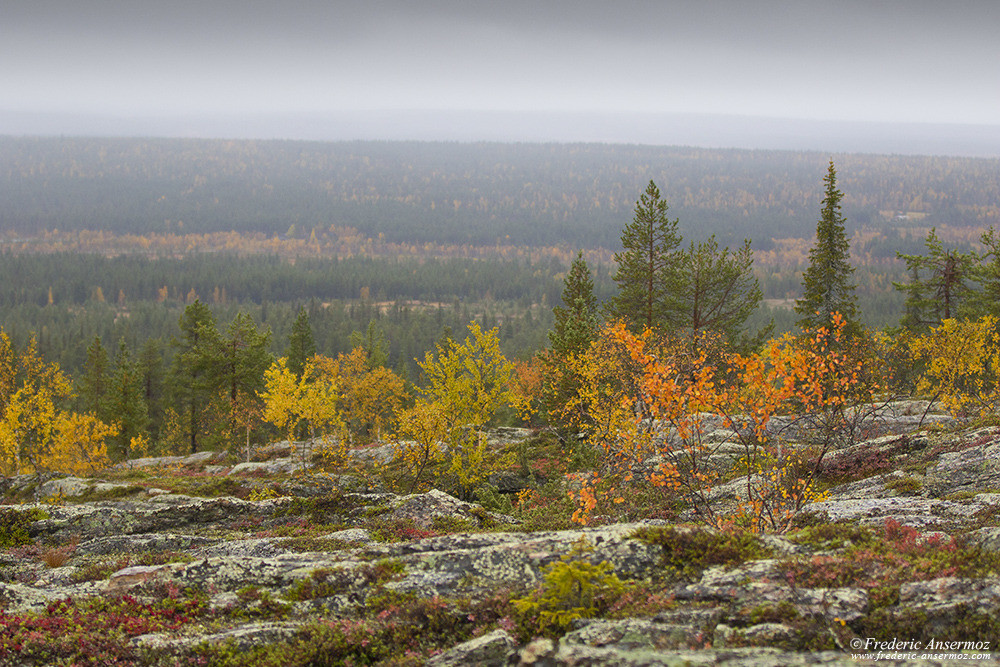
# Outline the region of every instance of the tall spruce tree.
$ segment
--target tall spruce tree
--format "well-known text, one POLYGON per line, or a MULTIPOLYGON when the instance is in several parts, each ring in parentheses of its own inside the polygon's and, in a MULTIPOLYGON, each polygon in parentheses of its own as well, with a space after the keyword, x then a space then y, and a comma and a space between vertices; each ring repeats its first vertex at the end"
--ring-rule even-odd
POLYGON ((1000 239, 997 235, 996 231, 992 226, 980 237, 980 243, 985 247, 985 252, 976 256, 976 261, 972 269, 971 279, 979 285, 969 300, 969 314, 974 317, 989 315, 1000 318, 1000 239))
POLYGON ((142 379, 142 388, 149 418, 149 434, 151 442, 157 442, 160 438, 164 414, 164 388, 165 384, 163 352, 160 339, 150 339, 145 341, 137 361, 142 379))
POLYGON ((365 351, 366 365, 369 370, 379 367, 386 367, 389 359, 389 344, 385 336, 384 331, 373 318, 369 322, 365 332, 353 331, 349 337, 349 345, 352 350, 359 347, 365 351))
POLYGON ((569 354, 577 354, 586 351, 594 338, 598 325, 597 305, 591 273, 581 251, 579 251, 564 281, 564 288, 561 296, 563 305, 553 308, 554 325, 548 336, 553 354, 559 357, 564 357, 569 354))
POLYGON ((650 181, 634 208, 633 220, 622 232, 623 252, 614 254, 618 267, 614 277, 620 291, 610 302, 609 315, 624 320, 633 330, 667 326, 678 308, 676 293, 677 281, 676 250, 681 241, 677 229, 679 220, 670 220, 667 215, 668 206, 654 182, 650 181))
POLYGON ((191 453, 197 453, 199 439, 204 433, 204 413, 208 405, 211 387, 206 352, 214 347, 219 338, 215 317, 207 305, 197 299, 186 307, 179 321, 182 338, 171 341, 176 351, 170 375, 170 389, 173 402, 184 423, 184 435, 188 442, 191 453))
POLYGON ((826 188, 822 206, 821 216, 816 229, 816 241, 809 254, 810 263, 803 277, 803 297, 797 301, 794 309, 801 317, 796 324, 804 330, 822 327, 830 328, 832 324, 832 314, 839 313, 844 319, 846 332, 858 331, 855 285, 849 280, 854 270, 850 262, 850 250, 845 228, 845 221, 841 213, 841 201, 844 194, 836 188, 836 171, 832 159, 824 180, 826 188))
POLYGON ((563 305, 553 309, 554 325, 548 336, 551 347, 539 355, 543 375, 542 382, 541 401, 548 414, 549 422, 561 430, 572 425, 564 422, 560 416, 567 401, 578 393, 581 383, 578 370, 573 362, 574 357, 588 351, 597 334, 599 323, 597 302, 594 292, 592 276, 581 250, 573 261, 565 279, 561 297, 563 305))

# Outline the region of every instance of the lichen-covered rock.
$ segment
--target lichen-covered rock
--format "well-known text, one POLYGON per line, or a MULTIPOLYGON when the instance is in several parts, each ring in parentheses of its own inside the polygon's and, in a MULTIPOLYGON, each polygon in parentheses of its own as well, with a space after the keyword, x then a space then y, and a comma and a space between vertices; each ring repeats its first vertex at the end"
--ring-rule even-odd
POLYGON ((972 444, 960 450, 942 453, 935 464, 929 467, 924 478, 924 484, 930 496, 941 497, 964 492, 973 492, 1000 488, 1000 429, 990 428, 962 434, 962 440, 972 444))
POLYGON ((75 553, 82 555, 131 554, 170 551, 184 551, 218 543, 221 540, 193 535, 166 533, 148 533, 131 535, 114 535, 94 538, 80 544, 75 548, 75 553))
POLYGON ((709 619, 699 619, 704 625, 697 623, 675 623, 665 622, 659 618, 651 619, 636 618, 616 620, 595 620, 585 623, 582 628, 567 633, 561 640, 565 645, 583 645, 602 648, 610 647, 623 651, 657 651, 668 649, 704 648, 710 642, 711 636, 705 632, 709 619))
POLYGON ((575 530, 532 533, 505 533, 457 534, 421 540, 401 546, 379 545, 362 553, 367 556, 399 558, 406 564, 406 577, 389 585, 395 590, 426 596, 455 594, 474 595, 503 586, 519 589, 535 586, 541 579, 543 568, 576 550, 580 559, 596 563, 607 562, 620 578, 643 578, 660 565, 659 548, 630 538, 642 524, 616 524, 616 525, 575 530))
POLYGON ((509 633, 501 629, 486 634, 455 646, 447 651, 431 658, 427 664, 433 667, 465 667, 471 665, 486 667, 501 667, 507 664, 516 651, 517 644, 509 633))
POLYGON ((945 524, 960 526, 970 521, 974 514, 988 505, 973 500, 964 502, 931 499, 920 497, 869 497, 826 501, 812 504, 803 508, 803 514, 825 515, 828 521, 855 521, 868 525, 882 525, 888 520, 893 520, 901 524, 920 528, 945 524))
POLYGON ((460 500, 440 490, 433 489, 425 493, 404 496, 393 501, 387 514, 387 518, 398 521, 412 521, 415 526, 429 529, 436 519, 455 519, 467 521, 476 526, 480 526, 487 522, 514 524, 514 520, 501 514, 486 512, 481 506, 460 500))
POLYGON ((140 635, 132 639, 133 645, 153 656, 167 649, 173 650, 189 648, 198 644, 205 643, 216 645, 231 642, 237 651, 243 651, 263 644, 279 642, 293 638, 300 628, 300 624, 291 623, 259 622, 246 624, 220 632, 190 637, 179 637, 164 633, 155 633, 140 635))

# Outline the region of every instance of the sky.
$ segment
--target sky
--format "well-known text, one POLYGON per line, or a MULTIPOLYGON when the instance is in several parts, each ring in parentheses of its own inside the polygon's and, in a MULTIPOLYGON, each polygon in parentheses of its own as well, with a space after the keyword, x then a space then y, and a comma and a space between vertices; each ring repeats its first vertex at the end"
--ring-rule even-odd
POLYGON ((261 115, 431 111, 574 113, 707 114, 820 120, 1000 125, 1000 3, 995 0, 696 0, 688 1, 492 0, 0 0, 0 111, 21 114, 95 114, 121 118, 261 115))

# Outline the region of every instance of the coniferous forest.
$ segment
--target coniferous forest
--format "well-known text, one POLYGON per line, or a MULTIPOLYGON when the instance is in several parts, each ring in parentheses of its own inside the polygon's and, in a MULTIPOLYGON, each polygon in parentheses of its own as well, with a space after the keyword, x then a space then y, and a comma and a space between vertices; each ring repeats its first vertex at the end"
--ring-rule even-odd
MULTIPOLYGON (((302 345, 355 379, 383 367, 399 385, 400 409, 431 380, 429 355, 455 352, 480 332, 499 355, 524 365, 522 380, 545 371, 567 325, 592 334, 600 321, 636 322, 643 298, 666 310, 646 313, 645 324, 698 335, 712 330, 745 353, 775 334, 803 329, 803 288, 816 288, 814 237, 824 195, 823 176, 836 165, 836 224, 843 233, 841 266, 850 266, 851 327, 930 327, 960 312, 975 316, 990 314, 990 263, 997 245, 990 229, 1000 221, 1000 165, 997 160, 940 157, 855 155, 634 146, 110 139, 0 137, 0 316, 11 388, 34 366, 60 372, 61 394, 78 412, 119 424, 109 452, 117 459, 144 451, 177 451, 224 443, 263 406, 239 403, 266 395, 268 367, 302 345), (661 268, 627 266, 630 243, 659 246, 661 268), (649 215, 664 227, 645 241, 630 228, 646 195, 649 215), (574 314, 565 289, 586 275, 588 312, 574 314), (360 348, 365 363, 351 371, 351 355, 360 348), (659 292, 641 293, 655 272, 659 292)), ((276 422, 259 415, 244 435, 260 440, 273 436, 276 422)), ((383 427, 384 417, 351 418, 364 435, 383 427)), ((309 356, 299 353, 295 375, 301 380, 309 356)))

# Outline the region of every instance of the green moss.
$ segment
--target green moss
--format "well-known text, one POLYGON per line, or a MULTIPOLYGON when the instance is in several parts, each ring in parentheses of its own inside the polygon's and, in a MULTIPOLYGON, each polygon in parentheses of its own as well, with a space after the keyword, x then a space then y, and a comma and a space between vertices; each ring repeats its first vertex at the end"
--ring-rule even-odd
POLYGON ((231 617, 243 620, 280 620, 288 617, 291 611, 291 605, 274 598, 270 592, 255 586, 249 586, 240 589, 236 593, 239 603, 230 610, 231 617))
POLYGON ((810 547, 817 550, 835 550, 857 545, 869 545, 877 540, 875 532, 869 528, 849 523, 823 523, 799 530, 789 535, 789 540, 796 544, 810 547))
POLYGON ((783 600, 775 604, 764 604, 749 610, 747 614, 750 624, 773 623, 785 623, 799 619, 801 614, 792 602, 783 600))
POLYGON ((28 544, 32 542, 29 531, 30 525, 35 522, 47 518, 47 514, 42 510, 34 508, 24 510, 7 507, 0 507, 0 549, 28 544))
POLYGON ((145 494, 146 487, 136 484, 125 486, 117 486, 114 488, 100 491, 92 489, 86 493, 66 499, 74 503, 85 503, 119 499, 134 495, 145 494))
POLYGON ((903 477, 891 480, 885 484, 885 488, 891 490, 895 491, 901 495, 907 496, 918 495, 922 487, 922 481, 914 477, 903 477))
POLYGON ((467 518, 452 516, 439 515, 432 518, 431 524, 435 532, 442 534, 446 534, 468 532, 480 532, 481 530, 479 523, 467 518))
POLYGON ((292 498, 283 502, 276 512, 276 516, 292 516, 305 518, 313 523, 319 524, 328 523, 364 506, 364 500, 355 497, 338 490, 334 490, 326 494, 319 496, 307 498, 292 498))
POLYGON ((291 538, 281 542, 281 547, 290 551, 297 552, 332 552, 348 550, 359 547, 358 543, 341 540, 336 538, 305 536, 301 536, 291 538))
POLYGON ((748 561, 769 558, 773 552, 761 542, 757 536, 746 532, 724 532, 701 529, 669 526, 661 527, 642 528, 631 537, 662 548, 662 576, 669 579, 696 580, 706 568, 713 566, 736 566, 748 561))

